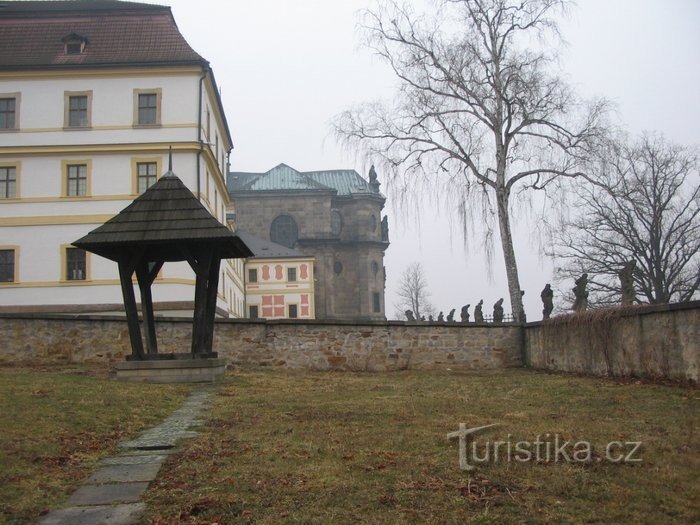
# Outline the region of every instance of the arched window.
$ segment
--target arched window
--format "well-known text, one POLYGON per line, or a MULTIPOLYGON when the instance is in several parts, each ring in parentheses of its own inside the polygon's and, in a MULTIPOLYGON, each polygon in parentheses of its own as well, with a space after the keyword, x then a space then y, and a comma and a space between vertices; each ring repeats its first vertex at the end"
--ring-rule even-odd
POLYGON ((280 215, 273 220, 270 230, 270 240, 274 242, 290 248, 292 248, 298 239, 298 228, 296 223, 292 217, 288 215, 280 215))
POLYGON ((331 211, 331 233, 334 235, 340 235, 342 228, 342 216, 339 211, 335 209, 331 211))

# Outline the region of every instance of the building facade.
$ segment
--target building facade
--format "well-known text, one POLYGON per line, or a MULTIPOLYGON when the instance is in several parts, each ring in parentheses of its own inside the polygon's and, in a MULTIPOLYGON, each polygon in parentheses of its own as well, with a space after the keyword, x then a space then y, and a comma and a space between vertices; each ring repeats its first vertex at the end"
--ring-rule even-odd
POLYGON ((237 233, 254 255, 245 260, 246 300, 246 315, 252 319, 260 318, 271 319, 315 319, 314 292, 314 258, 293 249, 251 235, 239 229, 237 233))
POLYGON ((384 253, 389 244, 387 218, 381 215, 385 200, 379 189, 374 170, 370 171, 369 182, 353 170, 341 170, 300 172, 284 164, 281 164, 265 173, 232 172, 228 173, 228 189, 235 208, 237 226, 256 236, 299 251, 315 260, 313 268, 315 317, 321 319, 357 319, 386 320, 384 298, 385 282, 384 253))
MULTIPOLYGON (((230 204, 224 175, 232 142, 215 79, 208 62, 195 52, 180 34, 169 7, 109 0, 73 2, 6 2, 0 11, 0 310, 23 311, 90 312, 123 311, 116 264, 69 245, 116 214, 167 171, 168 151, 172 148, 173 170, 218 220, 227 225, 226 212, 230 204)), ((194 275, 186 263, 169 263, 161 271, 152 290, 157 313, 172 314, 191 312, 194 295, 194 275)), ((223 261, 217 305, 218 315, 243 317, 245 308, 242 260, 223 261)))

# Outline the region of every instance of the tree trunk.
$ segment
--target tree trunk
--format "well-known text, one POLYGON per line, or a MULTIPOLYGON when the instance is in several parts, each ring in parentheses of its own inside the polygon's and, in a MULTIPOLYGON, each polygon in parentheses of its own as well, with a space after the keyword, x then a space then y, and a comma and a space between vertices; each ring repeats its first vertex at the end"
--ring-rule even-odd
POLYGON ((513 244, 509 217, 508 200, 508 196, 505 190, 496 189, 500 236, 502 245, 510 299, 512 311, 516 321, 525 321, 521 291, 515 254, 513 244))

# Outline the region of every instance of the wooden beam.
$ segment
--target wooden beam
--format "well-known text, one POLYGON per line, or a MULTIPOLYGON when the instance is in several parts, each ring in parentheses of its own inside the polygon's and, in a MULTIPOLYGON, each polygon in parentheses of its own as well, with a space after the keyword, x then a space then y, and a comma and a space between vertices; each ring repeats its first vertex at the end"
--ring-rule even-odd
POLYGON ((132 281, 133 270, 132 261, 128 260, 120 260, 118 262, 121 285, 132 351, 132 357, 137 360, 144 360, 144 355, 143 342, 141 336, 138 315, 132 281))
POLYGON ((201 250, 197 256, 197 263, 194 267, 196 272, 195 302, 193 320, 192 345, 191 349, 193 356, 205 352, 206 313, 208 300, 208 276, 212 255, 211 250, 201 250))
POLYGON ((146 261, 140 261, 136 268, 136 272, 141 298, 141 306, 145 332, 146 350, 148 355, 156 355, 158 351, 151 287, 152 279, 151 277, 152 273, 149 269, 149 263, 146 261))
POLYGON ((214 323, 215 317, 219 277, 220 265, 221 261, 219 251, 214 247, 209 267, 208 282, 208 291, 206 307, 206 313, 204 329, 204 351, 208 354, 212 352, 213 342, 214 323))

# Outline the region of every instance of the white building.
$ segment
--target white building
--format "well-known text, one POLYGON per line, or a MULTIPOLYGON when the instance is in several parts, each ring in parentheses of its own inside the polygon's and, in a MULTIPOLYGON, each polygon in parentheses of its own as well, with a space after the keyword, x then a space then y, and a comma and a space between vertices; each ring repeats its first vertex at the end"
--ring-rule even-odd
MULTIPOLYGON (((229 201, 224 175, 232 141, 214 77, 207 61, 192 50, 179 32, 169 7, 104 0, 73 2, 4 2, 0 7, 0 311, 120 312, 122 300, 116 264, 69 245, 116 214, 167 170, 168 148, 172 146, 174 172, 224 225, 229 201)), ((194 294, 194 275, 186 263, 166 263, 153 287, 155 309, 162 315, 191 312, 194 294)), ((220 315, 244 317, 243 261, 231 260, 222 263, 217 310, 220 315)))

